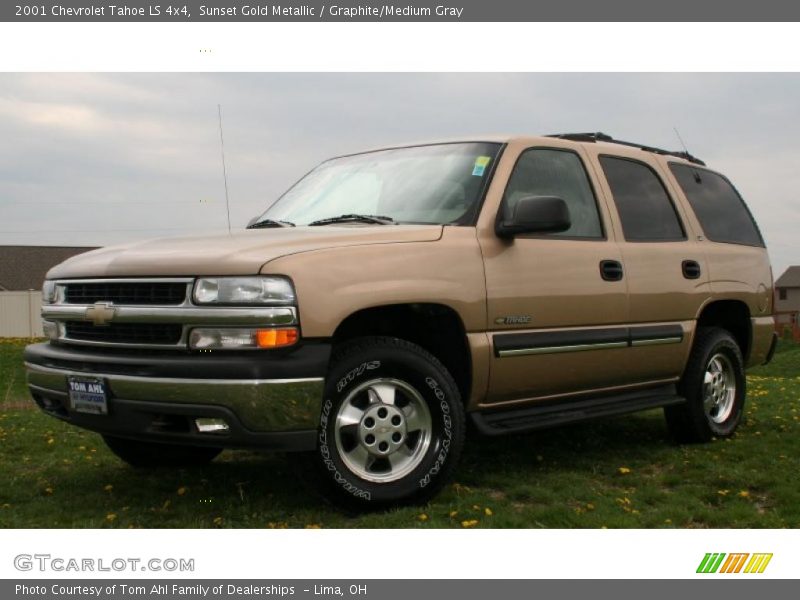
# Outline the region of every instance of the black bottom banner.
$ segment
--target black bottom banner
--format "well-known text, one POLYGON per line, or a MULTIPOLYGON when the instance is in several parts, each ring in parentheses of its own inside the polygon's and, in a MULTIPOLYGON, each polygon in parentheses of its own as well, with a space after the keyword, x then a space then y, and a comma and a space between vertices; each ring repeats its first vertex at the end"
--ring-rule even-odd
POLYGON ((670 600, 690 594, 723 595, 728 600, 751 600, 757 595, 772 597, 788 596, 797 590, 797 582, 790 580, 767 579, 751 580, 715 579, 686 580, 529 580, 413 580, 310 580, 115 580, 109 579, 87 580, 1 580, 0 585, 0 599, 61 600, 106 599, 157 600, 199 600, 275 598, 291 597, 326 600, 340 598, 368 598, 383 600, 402 600, 432 598, 456 598, 460 600, 521 598, 576 598, 597 596, 627 599, 670 600))

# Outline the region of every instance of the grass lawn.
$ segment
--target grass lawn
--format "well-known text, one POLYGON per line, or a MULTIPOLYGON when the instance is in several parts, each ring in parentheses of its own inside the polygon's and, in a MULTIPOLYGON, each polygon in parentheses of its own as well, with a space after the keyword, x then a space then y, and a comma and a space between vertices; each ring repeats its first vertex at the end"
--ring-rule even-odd
POLYGON ((0 340, 0 527, 508 527, 800 527, 800 357, 800 346, 783 341, 772 365, 751 370, 745 421, 735 438, 703 445, 677 446, 669 440, 660 410, 502 439, 470 438, 455 480, 430 505, 354 517, 342 514, 322 503, 311 490, 303 457, 227 451, 206 468, 144 472, 127 467, 106 450, 99 436, 64 424, 39 412, 27 397, 20 355, 25 342, 0 340))

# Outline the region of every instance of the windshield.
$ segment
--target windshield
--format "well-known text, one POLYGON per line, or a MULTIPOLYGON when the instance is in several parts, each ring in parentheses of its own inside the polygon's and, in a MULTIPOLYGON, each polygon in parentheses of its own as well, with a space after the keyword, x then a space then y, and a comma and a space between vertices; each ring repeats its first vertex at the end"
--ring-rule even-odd
POLYGON ((493 163, 502 145, 493 143, 456 143, 391 149, 332 159, 321 164, 298 182, 258 219, 304 225, 345 215, 380 215, 398 223, 417 223, 444 224, 464 222, 474 214, 493 163))

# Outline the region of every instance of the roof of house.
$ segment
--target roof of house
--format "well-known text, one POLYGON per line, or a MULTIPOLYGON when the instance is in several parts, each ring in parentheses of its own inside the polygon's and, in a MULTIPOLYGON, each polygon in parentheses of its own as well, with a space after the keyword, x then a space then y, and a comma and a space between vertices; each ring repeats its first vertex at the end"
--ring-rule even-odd
POLYGON ((25 246, 0 246, 0 290, 14 291, 36 289, 41 289, 47 271, 54 266, 72 256, 94 249, 93 247, 25 246))
POLYGON ((775 287, 800 287, 800 266, 790 266, 775 282, 775 287))

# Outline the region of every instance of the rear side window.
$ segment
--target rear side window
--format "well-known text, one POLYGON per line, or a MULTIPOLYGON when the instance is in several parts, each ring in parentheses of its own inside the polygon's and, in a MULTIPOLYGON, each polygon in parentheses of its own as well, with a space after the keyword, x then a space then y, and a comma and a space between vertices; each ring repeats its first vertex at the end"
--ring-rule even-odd
POLYGON ((537 148, 524 151, 519 158, 509 179, 503 201, 504 218, 510 218, 518 201, 525 196, 555 196, 563 199, 567 205, 570 213, 571 225, 568 230, 558 233, 556 237, 591 238, 603 238, 603 232, 593 191, 581 160, 574 152, 554 149, 537 148))
POLYGON ((673 204, 660 179, 650 167, 642 163, 626 159, 607 156, 601 156, 600 161, 619 213, 625 238, 629 241, 673 241, 685 239, 685 235, 673 204))
POLYGON ((742 198, 728 180, 716 173, 682 164, 670 163, 670 168, 688 200, 702 227, 707 238, 715 242, 732 243, 756 246, 763 246, 764 242, 755 223, 742 198))

